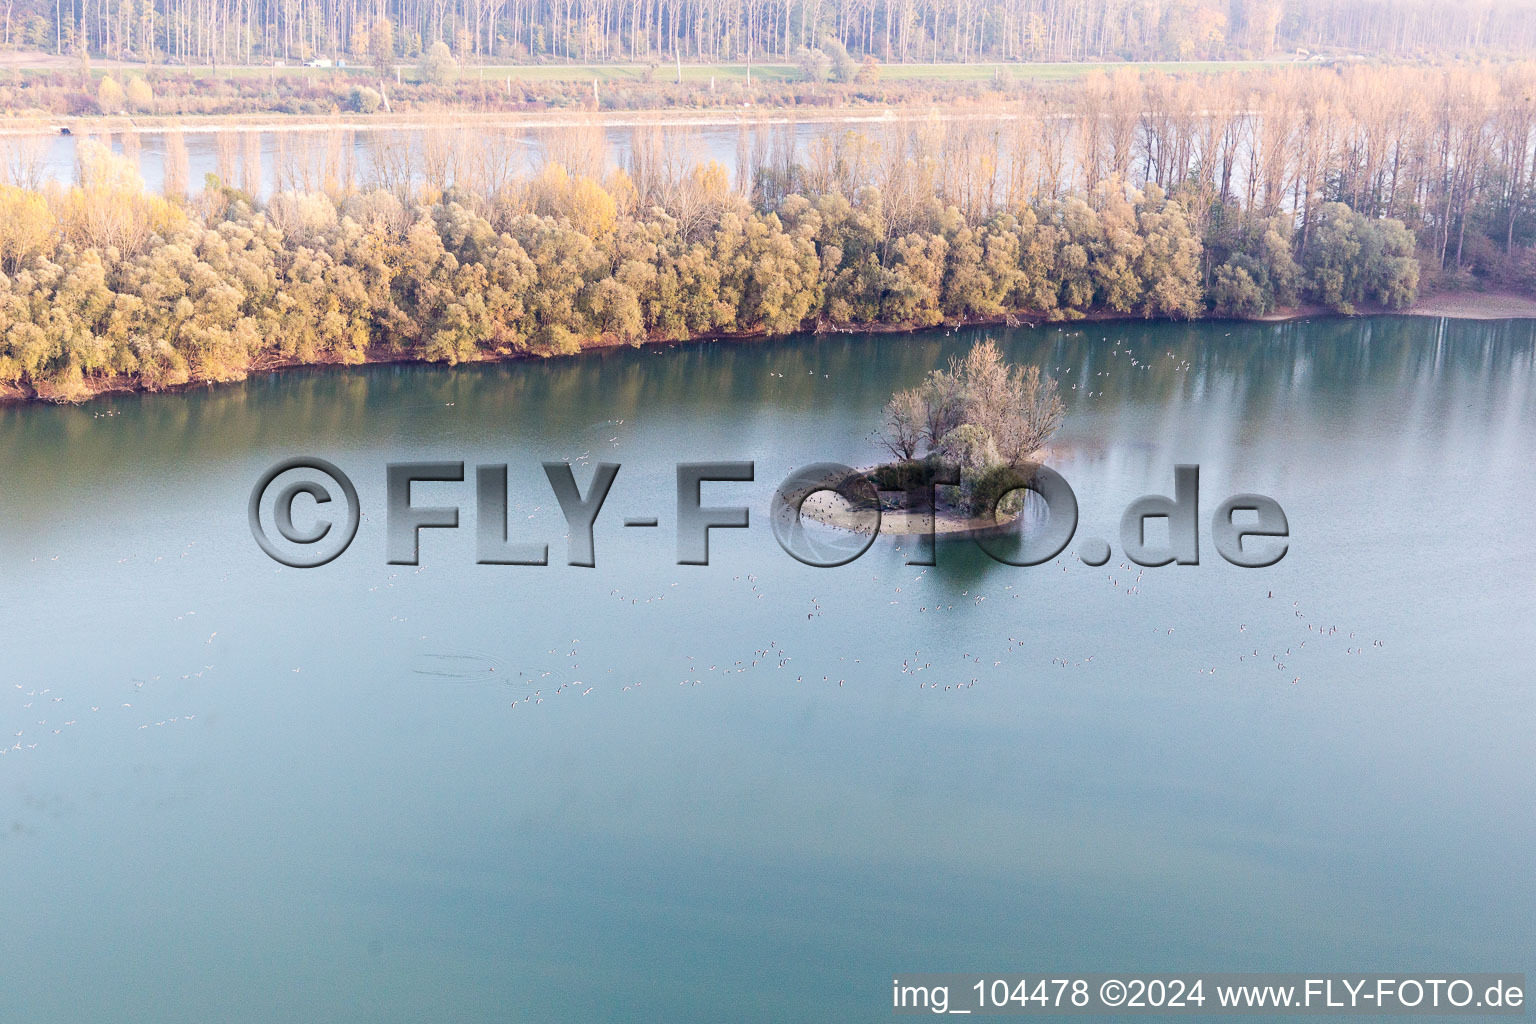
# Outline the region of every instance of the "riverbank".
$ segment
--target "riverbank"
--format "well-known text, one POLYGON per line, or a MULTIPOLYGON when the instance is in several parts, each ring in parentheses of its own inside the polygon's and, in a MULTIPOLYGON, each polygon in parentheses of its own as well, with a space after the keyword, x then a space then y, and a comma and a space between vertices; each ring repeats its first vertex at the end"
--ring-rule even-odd
MULTIPOLYGON (((174 392, 239 382, 253 375, 299 369, 421 363, 428 361, 380 347, 369 349, 360 360, 333 359, 303 360, 268 358, 253 363, 244 375, 216 381, 193 381, 156 389, 145 388, 129 374, 86 380, 82 391, 70 396, 55 394, 51 389, 12 384, 0 385, 0 403, 45 402, 74 405, 107 395, 155 391, 174 392)), ((1114 323, 1147 322, 1147 318, 1097 310, 1075 320, 1052 320, 1023 312, 983 317, 950 318, 940 325, 887 324, 833 325, 823 323, 804 332, 816 335, 855 334, 914 334, 925 331, 977 328, 1033 329, 1077 323, 1114 323)), ((1401 315, 1482 321, 1505 319, 1536 319, 1536 299, 1519 295, 1469 292, 1430 295, 1404 310, 1377 310, 1355 316, 1401 315)), ((563 358, 629 346, 610 334, 584 342, 577 352, 564 355, 518 352, 503 354, 488 353, 465 363, 499 363, 526 359, 563 358)), ((654 337, 643 340, 638 347, 712 343, 742 343, 782 337, 758 330, 745 332, 716 332, 682 339, 654 337)), ((1281 322, 1327 318, 1351 318, 1316 306, 1290 308, 1257 320, 1236 322, 1281 322)), ((969 529, 975 524, 957 524, 954 529, 969 529)))
POLYGON ((1475 320, 1536 319, 1536 297, 1504 292, 1487 292, 1462 291, 1438 293, 1422 297, 1401 312, 1407 315, 1442 318, 1475 320))
POLYGON ((1141 73, 1196 79, 1265 73, 1289 61, 930 65, 878 65, 876 70, 846 81, 809 79, 798 64, 586 65, 560 64, 458 66, 445 81, 428 80, 418 67, 402 65, 383 75, 374 67, 223 66, 197 69, 98 61, 83 70, 77 64, 0 67, 0 112, 11 118, 45 117, 73 130, 103 116, 176 118, 214 116, 274 118, 300 126, 314 117, 356 117, 365 128, 407 114, 437 118, 525 113, 713 111, 776 109, 791 111, 926 105, 932 102, 993 105, 1018 101, 1023 94, 1068 87, 1087 76, 1130 67, 1141 73), (148 85, 149 93, 131 105, 100 96, 109 78, 121 89, 129 80, 148 85))
MULTIPOLYGON (((1357 310, 1355 316, 1397 315, 1482 321, 1510 319, 1536 319, 1536 297, 1507 292, 1490 292, 1467 290, 1432 293, 1421 296, 1405 308, 1396 309, 1374 306, 1357 310)), ((1345 316, 1320 305, 1303 305, 1280 309, 1256 319, 1260 322, 1284 322, 1321 317, 1345 316)))

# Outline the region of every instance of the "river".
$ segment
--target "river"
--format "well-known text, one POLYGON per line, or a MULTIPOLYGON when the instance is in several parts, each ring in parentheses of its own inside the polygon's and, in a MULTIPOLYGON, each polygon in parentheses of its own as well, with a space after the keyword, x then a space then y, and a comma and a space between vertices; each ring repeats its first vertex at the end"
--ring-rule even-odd
POLYGON ((893 971, 1529 970, 1536 943, 1536 758, 1531 566, 1536 559, 1536 325, 1370 317, 1259 325, 1099 323, 994 332, 1012 359, 1038 364, 1061 380, 1069 408, 1055 465, 1076 492, 1082 522, 1063 558, 1032 569, 997 564, 966 543, 945 543, 926 572, 890 539, 841 569, 810 569, 778 549, 765 510, 774 484, 807 462, 870 463, 882 402, 967 346, 975 332, 694 344, 492 365, 295 371, 180 393, 107 397, 80 407, 0 407, 0 547, 6 615, 0 770, 0 988, 7 1018, 32 1021, 886 1020, 893 971), (260 552, 247 525, 246 498, 264 469, 297 454, 326 458, 355 480, 364 518, 350 549, 320 569, 286 569, 260 552), (422 531, 419 567, 385 561, 385 464, 411 459, 509 465, 511 538, 549 544, 548 567, 476 565, 474 483, 418 483, 414 503, 460 506, 460 529, 422 531), (1200 465, 1201 564, 1128 569, 1119 543, 1119 513, 1140 494, 1170 494, 1179 463, 1200 465), (750 528, 712 531, 709 566, 676 564, 676 463, 752 459, 754 482, 705 484, 705 505, 749 505, 750 528), (1219 558, 1207 535, 1210 511, 1239 491, 1274 497, 1290 521, 1289 553, 1271 569, 1238 569, 1219 558), (539 463, 568 458, 583 489, 599 460, 622 464, 595 529, 595 568, 566 566, 565 526, 539 463), (1090 569, 1073 554, 1095 536, 1114 543, 1110 564, 1090 569), (624 528, 628 516, 658 516, 659 529, 624 528))

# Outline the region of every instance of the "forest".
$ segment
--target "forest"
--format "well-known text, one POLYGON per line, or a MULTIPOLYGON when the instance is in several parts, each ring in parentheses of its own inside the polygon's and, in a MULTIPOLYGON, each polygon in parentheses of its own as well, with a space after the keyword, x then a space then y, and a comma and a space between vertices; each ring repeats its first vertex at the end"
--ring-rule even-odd
POLYGON ((719 165, 694 168, 682 210, 643 205, 622 172, 603 183, 552 164, 509 197, 448 189, 435 202, 407 204, 382 188, 345 194, 283 192, 257 210, 245 197, 215 186, 187 205, 136 190, 119 158, 92 143, 84 185, 52 195, 0 186, 0 382, 24 394, 69 401, 113 385, 158 389, 194 381, 235 380, 265 366, 386 359, 461 361, 526 354, 563 355, 591 345, 872 325, 917 327, 978 318, 1074 319, 1096 312, 1183 318, 1204 315, 1209 301, 1253 312, 1288 292, 1347 310, 1359 302, 1399 305, 1412 298, 1418 277, 1411 234, 1396 220, 1373 220, 1335 203, 1321 207, 1310 244, 1297 260, 1282 225, 1260 224, 1204 287, 1201 244, 1182 203, 1153 184, 1143 190, 1102 187, 1090 197, 1042 200, 971 223, 955 206, 921 202, 898 229, 879 189, 786 196, 772 211, 753 208, 730 188, 719 165))
POLYGON ((193 190, 180 137, 168 140, 164 195, 147 192, 136 168, 136 134, 82 140, 74 184, 48 183, 11 143, 0 193, 0 383, 19 393, 71 400, 111 386, 166 387, 193 381, 237 379, 262 366, 414 358, 451 363, 664 339, 1126 316, 1146 317, 1259 316, 1304 304, 1343 312, 1405 306, 1425 279, 1455 281, 1481 267, 1530 273, 1533 116, 1499 114, 1498 96, 1530 95, 1531 66, 1481 72, 1397 70, 1394 78, 1319 70, 1255 77, 1223 107, 1215 84, 1125 73, 1093 80, 1070 93, 1071 108, 1037 107, 1008 121, 920 116, 795 144, 791 125, 742 125, 735 170, 695 156, 685 134, 654 126, 636 127, 623 167, 612 164, 598 122, 545 132, 533 165, 521 165, 521 135, 446 127, 419 137, 378 133, 367 172, 354 167, 343 131, 295 134, 263 183, 256 136, 220 135, 218 171, 193 190), (1489 100, 1474 118, 1457 99, 1472 94, 1489 100))
POLYGON ((1529 0, 892 0, 350 0, 5 0, 1 46, 155 63, 246 64, 324 58, 376 65, 385 72, 396 60, 413 60, 439 41, 461 62, 544 60, 602 61, 791 61, 803 52, 825 48, 891 62, 994 61, 1094 61, 1263 57, 1301 50, 1400 57, 1530 54, 1536 46, 1536 4, 1529 0))
POLYGON ((634 129, 621 167, 609 156, 600 118, 544 131, 530 163, 524 132, 447 124, 423 133, 373 132, 366 169, 344 127, 279 136, 279 158, 264 168, 257 134, 219 133, 217 168, 197 190, 188 179, 185 141, 173 130, 166 142, 163 195, 148 193, 138 172, 136 132, 81 140, 74 184, 48 182, 26 140, 0 139, 0 382, 15 392, 69 400, 112 386, 168 387, 192 381, 235 379, 268 365, 374 359, 476 360, 668 339, 1122 316, 1171 318, 1258 317, 1306 305, 1342 312, 1404 307, 1423 285, 1457 288, 1480 282, 1535 292, 1536 63, 1496 67, 1299 69, 1199 79, 1121 71, 1026 99, 1006 118, 918 115, 798 141, 791 122, 742 121, 734 169, 701 157, 686 131, 645 124, 634 129))

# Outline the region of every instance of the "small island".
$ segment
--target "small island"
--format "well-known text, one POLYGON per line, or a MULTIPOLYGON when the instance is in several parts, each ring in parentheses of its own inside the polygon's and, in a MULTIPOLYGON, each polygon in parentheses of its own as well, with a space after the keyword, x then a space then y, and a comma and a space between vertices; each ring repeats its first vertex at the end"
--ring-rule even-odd
MULTIPOLYGON (((1055 381, 1035 367, 1007 363, 992 338, 977 342, 963 358, 953 356, 947 369, 932 371, 918 386, 896 392, 886 405, 879 440, 893 460, 863 471, 864 478, 881 492, 900 492, 931 478, 942 466, 957 469, 959 484, 936 486, 931 531, 938 535, 971 536, 1007 528, 1023 510, 1023 487, 1049 455, 1049 441, 1061 425, 1065 410, 1055 381)), ((847 500, 824 490, 807 497, 800 509, 805 517, 825 525, 856 532, 868 531, 869 517, 847 500)), ((880 533, 897 536, 928 533, 930 510, 904 508, 896 494, 881 498, 880 533)))

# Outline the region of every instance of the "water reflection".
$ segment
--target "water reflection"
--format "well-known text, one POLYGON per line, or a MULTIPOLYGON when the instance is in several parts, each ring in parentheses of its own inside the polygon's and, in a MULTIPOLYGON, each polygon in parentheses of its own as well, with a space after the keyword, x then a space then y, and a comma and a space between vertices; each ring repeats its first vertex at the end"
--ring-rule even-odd
POLYGON ((909 567, 896 540, 835 571, 807 568, 780 551, 765 521, 773 484, 808 462, 870 463, 883 401, 969 345, 978 332, 683 345, 494 365, 293 371, 174 394, 111 397, 82 407, 0 407, 0 551, 8 662, 0 697, 0 891, 11 925, 0 933, 8 1009, 20 1019, 391 1020, 498 1017, 511 1005, 539 1020, 885 1019, 890 971, 1006 963, 1108 969, 1357 969, 1369 962, 1505 969, 1535 943, 1530 872, 1536 799, 1525 569, 1536 555, 1523 510, 1536 498, 1535 325, 1384 318, 1270 325, 1087 323, 995 332, 1010 359, 1039 363, 1061 380, 1069 411, 1054 464, 1078 494, 1081 537, 1111 537, 1118 553, 1099 569, 1065 556, 1033 570, 1001 565, 968 545, 941 543, 935 568, 909 567), (1292 552, 1274 569, 1239 570, 1204 546, 1201 566, 1129 569, 1118 551, 1118 515, 1138 495, 1170 492, 1178 462, 1200 463, 1203 515, 1238 490, 1274 495, 1292 520, 1292 552), (383 465, 411 458, 509 463, 512 532, 551 544, 548 568, 475 566, 470 485, 424 485, 419 501, 461 505, 465 528, 424 535, 420 567, 384 563, 383 465), (262 469, 291 454, 319 454, 354 474, 366 515, 352 550, 323 570, 287 571, 257 552, 245 525, 245 497, 262 469), (716 532, 710 567, 677 566, 671 518, 678 460, 755 459, 757 482, 711 485, 708 501, 753 506, 754 528, 716 532), (598 524, 596 569, 565 567, 565 528, 538 463, 623 464, 598 524), (624 530, 630 515, 658 515, 661 529, 624 530))

